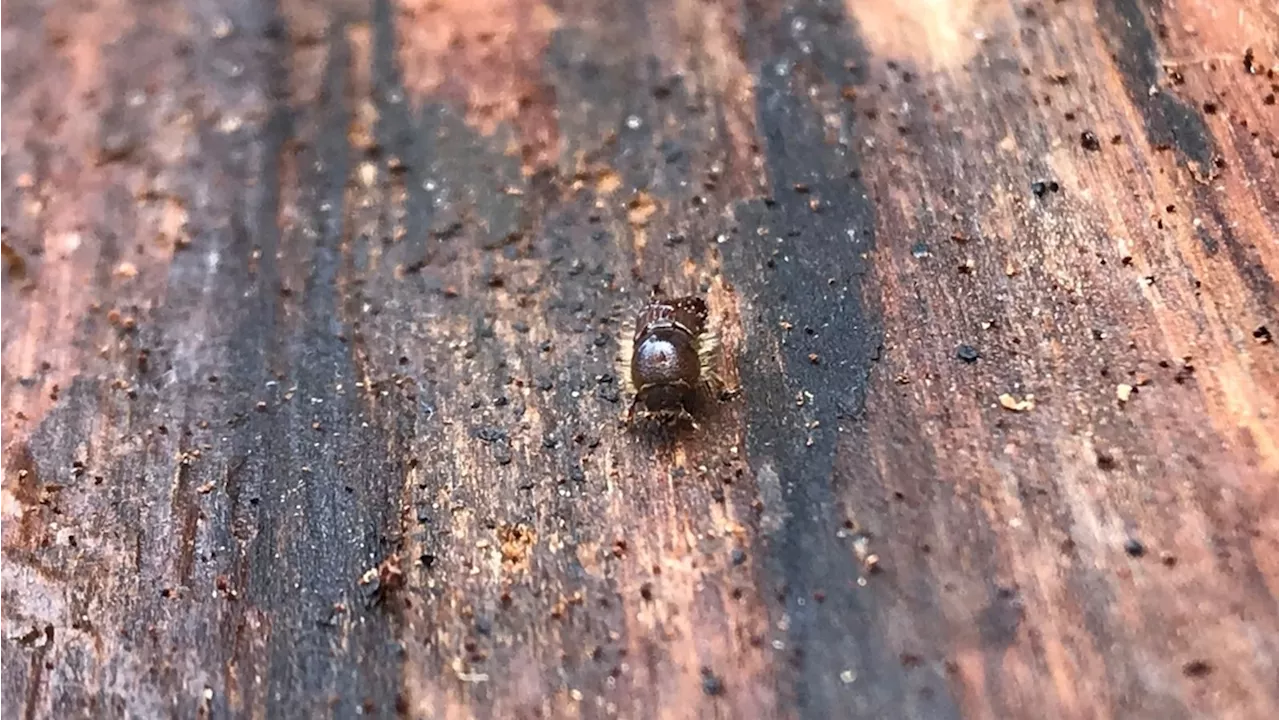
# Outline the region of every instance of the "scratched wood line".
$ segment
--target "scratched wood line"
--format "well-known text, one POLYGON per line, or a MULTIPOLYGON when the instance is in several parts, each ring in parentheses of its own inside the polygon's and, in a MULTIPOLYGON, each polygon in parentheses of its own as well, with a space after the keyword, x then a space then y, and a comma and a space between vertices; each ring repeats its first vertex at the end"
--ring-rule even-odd
POLYGON ((1277 8, 1261 2, 721 1, 312 0, 40 0, 3 7, 3 425, 2 702, 22 717, 1261 718, 1277 714, 1277 263, 1277 8), (721 372, 742 394, 712 402, 698 428, 665 440, 624 431, 617 341, 653 286, 706 296, 725 349, 721 372))

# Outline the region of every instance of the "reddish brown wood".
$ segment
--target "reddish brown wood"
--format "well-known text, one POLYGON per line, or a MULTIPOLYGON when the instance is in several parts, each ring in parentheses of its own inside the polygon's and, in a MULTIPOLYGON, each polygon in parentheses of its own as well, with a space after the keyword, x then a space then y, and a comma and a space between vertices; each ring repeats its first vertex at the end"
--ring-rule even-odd
POLYGON ((25 717, 190 717, 1263 718, 1277 714, 1277 137, 1277 9, 1257 2, 794 2, 280 2, 49 0, 4 6, 3 703, 25 717), (726 348, 722 374, 742 393, 714 404, 696 429, 665 441, 626 432, 614 354, 655 283, 671 294, 703 293, 726 348))

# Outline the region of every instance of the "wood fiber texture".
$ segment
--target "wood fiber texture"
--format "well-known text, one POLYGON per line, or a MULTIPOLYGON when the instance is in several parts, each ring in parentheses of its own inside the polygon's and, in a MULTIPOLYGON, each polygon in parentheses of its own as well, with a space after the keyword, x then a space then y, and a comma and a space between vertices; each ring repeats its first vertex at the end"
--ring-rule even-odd
POLYGON ((15 717, 800 718, 1267 718, 1277 709, 1277 8, 1261 1, 715 0, 10 0, 3 7, 3 704, 15 717), (620 427, 628 401, 613 361, 653 286, 706 297, 724 348, 719 371, 741 393, 712 401, 697 428, 663 439, 620 427))

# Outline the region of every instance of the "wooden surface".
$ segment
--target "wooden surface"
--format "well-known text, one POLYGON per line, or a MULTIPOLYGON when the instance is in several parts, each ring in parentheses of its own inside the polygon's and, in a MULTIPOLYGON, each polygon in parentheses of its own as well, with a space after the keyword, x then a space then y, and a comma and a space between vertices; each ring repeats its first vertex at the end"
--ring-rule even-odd
POLYGON ((13 717, 816 718, 1265 718, 1277 715, 1277 12, 1274 4, 1229 0, 1051 2, 579 0, 279 0, 10 0, 3 9, 3 703, 13 717), (723 371, 744 392, 715 406, 698 429, 664 443, 624 433, 613 361, 618 336, 655 283, 671 293, 705 292, 727 344, 723 371))

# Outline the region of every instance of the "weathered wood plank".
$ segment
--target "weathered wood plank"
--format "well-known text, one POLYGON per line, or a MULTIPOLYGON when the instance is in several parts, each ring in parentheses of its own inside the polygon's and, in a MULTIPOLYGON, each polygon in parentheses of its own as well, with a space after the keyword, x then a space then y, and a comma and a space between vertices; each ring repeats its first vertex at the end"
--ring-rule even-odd
POLYGON ((215 716, 220 717, 1264 717, 1277 711, 1277 150, 1275 8, 1251 2, 935 3, 481 2, 49 2, 4 9, 3 700, 29 717, 215 716), (615 360, 620 332, 652 288, 706 294, 726 345, 723 373, 743 393, 714 403, 698 428, 666 442, 625 433, 615 360))

